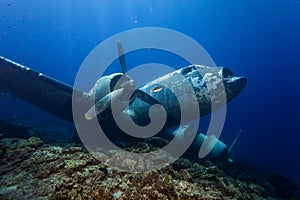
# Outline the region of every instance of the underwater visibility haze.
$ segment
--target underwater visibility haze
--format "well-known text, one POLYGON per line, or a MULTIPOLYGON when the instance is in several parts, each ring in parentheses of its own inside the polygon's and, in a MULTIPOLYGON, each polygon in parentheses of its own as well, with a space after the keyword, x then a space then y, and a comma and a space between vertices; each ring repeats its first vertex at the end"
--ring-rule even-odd
MULTIPOLYGON (((78 71, 85 58, 97 45, 114 35, 131 29, 147 27, 159 27, 178 31, 194 39, 205 49, 217 66, 228 67, 237 75, 247 77, 247 84, 242 92, 227 105, 226 118, 220 140, 229 146, 242 128, 242 131, 231 153, 231 158, 245 167, 254 168, 264 174, 277 174, 287 177, 296 183, 300 184, 300 130, 300 87, 299 80, 300 66, 299 62, 300 50, 300 0, 192 0, 188 1, 180 0, 165 0, 161 1, 139 0, 110 1, 106 0, 97 1, 71 0, 56 1, 46 0, 15 1, 0 0, 0 55, 65 83, 73 86, 78 71)), ((72 124, 59 119, 11 95, 9 91, 0 93, 0 120, 2 120, 51 132, 51 141, 58 141, 62 138, 73 138, 76 133, 72 124)), ((158 50, 145 49, 128 53, 126 60, 127 70, 146 63, 160 63, 169 66, 177 70, 190 64, 186 61, 171 53, 158 50)), ((208 128, 211 114, 200 118, 199 132, 205 133, 208 128)), ((106 75, 123 71, 117 58, 105 72, 106 75)), ((108 55, 104 54, 98 58, 104 58, 108 55)), ((137 40, 143 40, 142 34, 137 40)))

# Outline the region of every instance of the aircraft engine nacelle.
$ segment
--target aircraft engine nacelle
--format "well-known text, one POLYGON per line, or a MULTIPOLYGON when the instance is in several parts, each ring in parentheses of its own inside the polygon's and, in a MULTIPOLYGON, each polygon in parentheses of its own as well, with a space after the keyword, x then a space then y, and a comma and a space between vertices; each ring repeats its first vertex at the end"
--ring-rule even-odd
POLYGON ((122 84, 131 79, 127 76, 123 76, 125 75, 121 73, 115 73, 107 76, 104 76, 98 79, 95 84, 93 88, 89 91, 87 95, 92 98, 94 98, 95 102, 99 101, 101 99, 108 94, 117 89, 120 89, 122 84))

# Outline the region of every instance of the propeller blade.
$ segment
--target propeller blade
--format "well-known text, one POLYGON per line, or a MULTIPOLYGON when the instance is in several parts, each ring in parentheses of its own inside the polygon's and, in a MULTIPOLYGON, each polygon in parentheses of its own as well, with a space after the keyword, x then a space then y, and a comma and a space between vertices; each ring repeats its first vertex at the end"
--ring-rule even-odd
POLYGON ((145 92, 141 90, 137 89, 134 91, 134 95, 138 98, 147 103, 151 105, 157 104, 161 105, 161 103, 151 96, 145 92))
POLYGON ((124 89, 122 87, 121 89, 115 90, 112 92, 108 94, 102 98, 86 112, 84 116, 86 120, 91 120, 95 118, 105 110, 111 106, 111 101, 113 97, 119 97, 122 93, 124 89))
POLYGON ((124 51, 122 43, 119 41, 117 43, 118 53, 120 64, 122 69, 122 73, 125 74, 126 74, 126 66, 125 62, 126 64, 125 60, 124 51))
MULTIPOLYGON (((136 89, 134 92, 133 96, 137 97, 143 101, 151 105, 158 104, 162 105, 161 104, 161 103, 154 98, 148 94, 142 91, 143 90, 136 89)), ((120 63, 122 70, 122 71, 125 76, 126 72, 126 69, 125 58, 123 46, 121 42, 119 41, 117 41, 118 54, 120 63)))

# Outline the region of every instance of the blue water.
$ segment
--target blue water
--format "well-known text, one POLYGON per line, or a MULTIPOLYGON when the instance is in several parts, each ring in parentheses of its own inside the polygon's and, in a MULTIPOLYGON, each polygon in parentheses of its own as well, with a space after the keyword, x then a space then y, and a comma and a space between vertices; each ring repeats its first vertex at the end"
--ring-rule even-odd
MULTIPOLYGON (((300 54, 300 0, 201 0, 179 1, 172 0, 154 1, 150 0, 124 1, 101 0, 81 1, 67 0, 59 1, 45 0, 41 1, 35 0, 0 0, 0 55, 8 58, 72 85, 80 65, 89 52, 98 44, 114 34, 130 29, 149 26, 169 28, 183 33, 193 38, 203 46, 214 60, 217 65, 230 67, 236 75, 245 75, 248 79, 248 84, 243 92, 228 105, 226 121, 221 139, 229 145, 240 128, 243 132, 233 152, 233 156, 248 162, 269 172, 278 172, 300 182, 300 144, 300 108, 299 104, 300 96, 299 82, 300 66, 298 61, 300 54)), ((0 110, 2 117, 19 116, 41 120, 51 118, 47 114, 19 100, 9 99, 1 99, 0 110)), ((127 64, 132 66, 150 61, 149 55, 145 57, 140 53, 136 59, 128 59, 127 64)), ((157 61, 174 64, 169 56, 156 56, 157 61)), ((208 121, 209 116, 203 119, 208 121)))

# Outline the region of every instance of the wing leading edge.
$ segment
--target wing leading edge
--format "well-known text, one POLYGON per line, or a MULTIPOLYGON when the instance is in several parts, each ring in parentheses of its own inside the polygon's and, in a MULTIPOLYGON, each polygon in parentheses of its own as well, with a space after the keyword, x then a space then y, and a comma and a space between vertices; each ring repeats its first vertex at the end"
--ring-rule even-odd
MULTIPOLYGON (((8 92, 32 104, 37 107, 50 113, 58 117, 68 121, 73 121, 72 110, 72 98, 73 88, 66 84, 47 76, 37 72, 19 64, 0 56, 0 90, 8 92)), ((76 90, 77 95, 82 96, 84 93, 76 90)))

